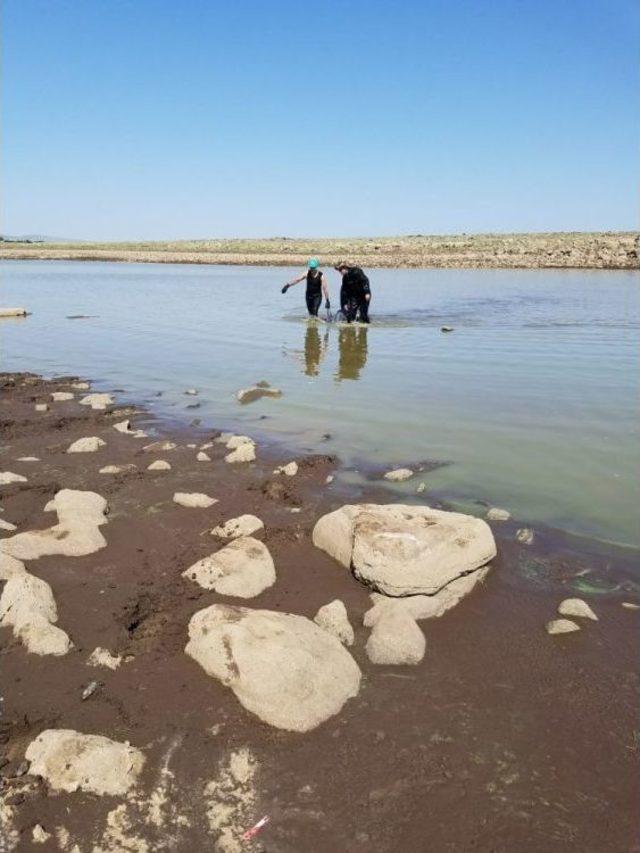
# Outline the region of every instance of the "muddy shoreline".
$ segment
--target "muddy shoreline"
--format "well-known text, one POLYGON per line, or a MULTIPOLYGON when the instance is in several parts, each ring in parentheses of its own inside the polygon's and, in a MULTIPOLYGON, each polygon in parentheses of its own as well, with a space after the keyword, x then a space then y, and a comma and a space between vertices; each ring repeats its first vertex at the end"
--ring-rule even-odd
POLYGON ((283 266, 304 266, 310 256, 319 256, 323 265, 330 266, 346 258, 360 266, 373 268, 560 269, 590 269, 631 270, 640 268, 637 233, 629 232, 561 233, 446 235, 417 235, 406 237, 319 239, 225 239, 162 242, 80 243, 38 243, 0 242, 0 259, 63 260, 144 263, 283 266))
MULTIPOLYGON (((218 836, 209 817, 232 753, 249 749, 257 769, 251 786, 226 794, 247 829, 265 814, 272 820, 253 842, 238 842, 238 849, 271 851, 532 850, 629 850, 636 849, 639 739, 635 714, 638 689, 636 640, 639 614, 620 605, 634 600, 624 579, 632 575, 622 556, 609 593, 589 598, 600 619, 573 636, 548 637, 543 627, 583 571, 608 570, 609 553, 576 553, 571 544, 542 533, 530 547, 515 542, 513 527, 494 525, 499 551, 486 582, 445 616, 421 623, 428 642, 424 661, 415 667, 373 666, 365 655, 362 616, 371 603, 366 589, 311 543, 310 533, 318 517, 346 501, 324 482, 340 462, 330 455, 298 458, 299 474, 289 479, 272 473, 275 466, 291 460, 259 447, 255 464, 227 465, 221 443, 206 449, 211 461, 197 462, 197 449, 217 435, 197 428, 168 431, 162 421, 115 406, 103 412, 80 406, 71 376, 47 381, 31 375, 0 375, 1 470, 24 474, 28 480, 0 487, 1 518, 23 531, 48 527, 52 521, 43 508, 60 488, 96 491, 110 504, 104 549, 84 557, 45 557, 28 563, 29 571, 50 583, 58 606, 58 621, 75 645, 64 657, 30 655, 7 627, 0 628, 3 711, 0 732, 0 768, 5 836, 17 850, 213 850, 218 836), (194 612, 225 598, 188 582, 180 573, 218 546, 208 531, 225 519, 250 512, 265 521, 263 538, 277 566, 277 583, 248 605, 310 616, 335 597, 344 601, 357 636, 352 652, 364 675, 360 692, 340 713, 309 734, 292 734, 269 727, 243 709, 231 693, 184 654, 187 624, 194 612), (44 728, 69 728, 129 742, 146 753, 139 798, 122 800, 79 793, 54 794, 22 768, 25 748, 44 728), (207 493, 219 499, 209 509, 185 509, 171 501, 175 491, 207 493), (124 657, 117 670, 87 666, 87 657, 98 646, 124 657), (107 444, 95 453, 66 454, 67 446, 82 436, 100 436, 107 444), (118 433, 112 426, 125 418, 150 434, 145 440, 118 433), (171 439, 178 446, 168 451, 143 450, 149 443, 171 439), (148 464, 160 458, 171 462, 170 471, 147 471, 148 464), (105 465, 135 465, 121 474, 99 474, 105 465), (533 581, 520 573, 522 561, 539 567, 533 581), (43 845, 32 841, 36 824, 51 836, 43 845), (74 400, 52 402, 52 392, 74 392, 74 400), (94 679, 100 685, 85 701, 81 691, 94 679), (44 401, 49 411, 34 411, 44 401)), ((353 499, 389 497, 372 483, 353 499)))

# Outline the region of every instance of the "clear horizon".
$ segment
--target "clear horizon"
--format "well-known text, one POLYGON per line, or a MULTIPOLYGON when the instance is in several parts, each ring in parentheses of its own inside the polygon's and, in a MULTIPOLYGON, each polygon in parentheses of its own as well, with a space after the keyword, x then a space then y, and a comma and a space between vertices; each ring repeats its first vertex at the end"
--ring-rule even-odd
POLYGON ((310 11, 288 0, 262 4, 249 0, 230 6, 193 0, 179 4, 144 0, 82 4, 66 0, 4 0, 3 13, 2 235, 40 235, 90 241, 118 241, 289 237, 439 235, 552 232, 634 231, 638 224, 638 118, 640 7, 624 0, 605 5, 500 0, 490 8, 466 0, 453 3, 409 0, 397 7, 375 0, 324 4, 310 11))

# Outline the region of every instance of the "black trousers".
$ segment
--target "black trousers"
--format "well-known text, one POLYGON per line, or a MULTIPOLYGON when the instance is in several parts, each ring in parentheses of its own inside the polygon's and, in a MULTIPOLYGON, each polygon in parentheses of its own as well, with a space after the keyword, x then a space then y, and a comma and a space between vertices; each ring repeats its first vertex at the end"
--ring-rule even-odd
POLYGON ((342 300, 341 308, 347 322, 352 322, 358 318, 362 323, 370 323, 368 312, 369 308, 369 301, 364 298, 364 296, 359 297, 349 296, 342 300))
POLYGON ((310 293, 306 292, 306 302, 308 311, 310 316, 317 316, 322 300, 322 293, 310 293))

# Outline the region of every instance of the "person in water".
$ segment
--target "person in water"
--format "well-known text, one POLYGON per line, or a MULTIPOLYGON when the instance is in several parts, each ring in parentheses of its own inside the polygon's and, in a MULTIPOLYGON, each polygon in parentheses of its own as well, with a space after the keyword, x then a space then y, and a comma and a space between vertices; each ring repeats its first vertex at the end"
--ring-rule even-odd
POLYGON ((324 294, 326 310, 330 310, 330 304, 329 295, 322 271, 319 268, 319 263, 317 259, 311 258, 308 263, 308 269, 307 273, 292 281, 284 285, 281 292, 285 294, 289 288, 305 280, 306 278, 306 302, 309 315, 313 317, 317 317, 322 300, 324 294))
POLYGON ((342 282, 340 294, 341 310, 347 322, 350 323, 357 318, 364 323, 369 323, 369 307, 371 298, 370 283, 368 278, 360 267, 352 265, 345 261, 340 261, 335 268, 342 275, 342 282))

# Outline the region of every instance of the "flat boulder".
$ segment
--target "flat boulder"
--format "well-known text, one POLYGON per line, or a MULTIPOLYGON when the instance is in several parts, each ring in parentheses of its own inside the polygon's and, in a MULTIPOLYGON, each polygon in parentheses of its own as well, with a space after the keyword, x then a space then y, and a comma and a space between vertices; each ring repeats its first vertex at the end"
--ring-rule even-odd
POLYGON ((220 538, 233 539, 250 536, 260 530, 264 529, 264 523, 257 516, 250 514, 245 514, 228 520, 223 524, 218 526, 211 530, 211 534, 220 538))
POLYGON ((269 551, 263 543, 251 537, 242 537, 234 540, 219 551, 198 561, 184 572, 182 577, 187 577, 206 589, 212 589, 220 594, 248 598, 254 597, 275 583, 276 577, 275 567, 269 551))
POLYGON ((271 726, 290 731, 305 732, 313 729, 339 712, 347 701, 358 694, 361 676, 358 665, 339 640, 303 616, 266 610, 256 610, 217 604, 195 613, 189 624, 189 641, 185 650, 209 675, 218 679, 232 690, 243 707, 271 726))
POLYGON ((70 445, 66 452, 69 453, 76 453, 95 452, 106 445, 106 442, 102 439, 95 436, 79 438, 70 445))
POLYGON ((49 729, 42 732, 27 748, 25 757, 30 763, 30 774, 42 777, 53 790, 71 792, 80 790, 98 795, 123 796, 135 783, 143 767, 145 759, 142 752, 126 743, 117 742, 101 735, 85 734, 66 729, 49 729))
POLYGON ((345 506, 324 516, 317 522, 313 531, 313 543, 352 571, 357 579, 374 590, 389 596, 433 595, 456 579, 486 565, 496 554, 496 544, 492 533, 485 521, 472 516, 432 509, 426 506, 360 504, 345 506))

